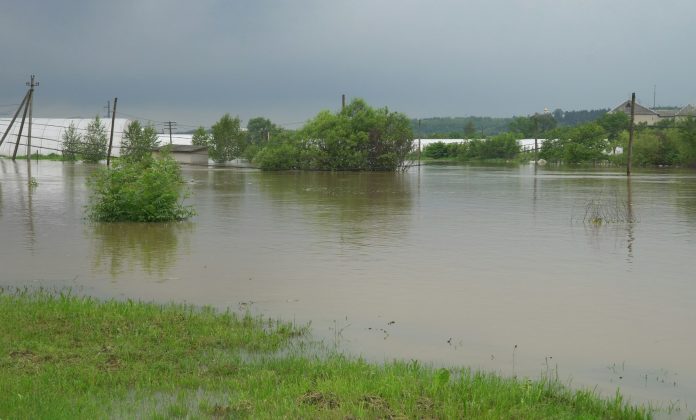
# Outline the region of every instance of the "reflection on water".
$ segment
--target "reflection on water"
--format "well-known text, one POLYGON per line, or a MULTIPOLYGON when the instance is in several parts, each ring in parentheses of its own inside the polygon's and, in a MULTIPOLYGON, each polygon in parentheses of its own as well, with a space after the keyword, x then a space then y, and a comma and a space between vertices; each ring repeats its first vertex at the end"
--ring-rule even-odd
MULTIPOLYGON (((365 240, 384 241, 404 234, 409 225, 412 203, 410 179, 407 174, 377 173, 373 174, 355 173, 313 173, 298 172, 281 174, 264 178, 260 190, 269 195, 273 202, 299 204, 303 213, 315 220, 311 227, 321 229, 325 232, 335 234, 339 241, 348 245, 366 245, 365 240)), ((287 210, 286 206, 275 206, 274 210, 281 213, 287 210)))
POLYGON ((631 262, 633 258, 633 247, 635 239, 634 228, 634 224, 636 223, 637 219, 634 213, 633 209, 632 186, 631 179, 630 175, 627 179, 627 194, 626 192, 627 200, 626 198, 627 218, 626 226, 627 234, 627 261, 631 262))
POLYGON ((684 171, 649 171, 635 173, 628 182, 623 171, 534 167, 424 166, 399 174, 267 172, 190 167, 183 170, 198 215, 186 223, 154 225, 128 224, 91 224, 83 218, 87 195, 85 180, 95 166, 41 161, 31 165, 0 160, 0 285, 72 285, 102 297, 117 296, 238 308, 241 301, 251 311, 313 324, 316 337, 332 339, 338 326, 345 349, 370 359, 413 358, 444 365, 467 365, 512 375, 512 352, 515 347, 515 374, 537 378, 551 356, 562 378, 612 394, 618 386, 635 401, 682 401, 696 408, 696 334, 691 333, 696 322, 696 290, 692 270, 696 244, 696 173, 684 171), (625 207, 627 220, 597 227, 581 222, 586 203, 598 197, 625 207), (31 193, 27 186, 32 174, 40 185, 31 193), (644 381, 655 373, 671 383, 644 381))
POLYGON ((90 247, 93 251, 93 268, 98 271, 106 269, 114 279, 126 272, 136 273, 140 271, 150 274, 165 275, 178 259, 181 254, 185 254, 189 251, 190 243, 190 236, 193 231, 193 224, 186 222, 180 223, 159 223, 155 224, 135 223, 98 223, 87 225, 86 231, 91 243, 90 247))

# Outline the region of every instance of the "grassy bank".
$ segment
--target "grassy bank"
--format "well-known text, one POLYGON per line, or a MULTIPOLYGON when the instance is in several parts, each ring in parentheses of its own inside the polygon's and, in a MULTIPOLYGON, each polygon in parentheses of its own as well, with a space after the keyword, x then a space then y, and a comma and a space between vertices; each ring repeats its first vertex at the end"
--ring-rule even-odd
POLYGON ((102 302, 88 298, 40 293, 5 293, 0 293, 0 418, 103 418, 107 417, 144 418, 206 417, 303 418, 329 417, 492 418, 645 418, 649 412, 628 405, 618 396, 605 400, 588 391, 571 391, 554 382, 506 379, 465 369, 435 370, 415 362, 395 362, 378 365, 339 355, 318 356, 297 342, 307 341, 307 328, 281 322, 186 306, 114 301, 102 302))

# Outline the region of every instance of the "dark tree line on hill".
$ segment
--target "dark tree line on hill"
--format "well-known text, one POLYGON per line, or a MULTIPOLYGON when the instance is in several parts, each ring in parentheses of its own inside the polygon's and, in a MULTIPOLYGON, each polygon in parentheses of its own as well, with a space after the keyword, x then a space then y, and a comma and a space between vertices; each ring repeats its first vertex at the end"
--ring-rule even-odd
MULTIPOLYGON (((411 125, 415 135, 424 138, 464 138, 469 139, 490 137, 510 131, 518 131, 516 126, 510 126, 517 121, 528 117, 512 117, 508 118, 498 117, 471 117, 437 117, 411 120, 411 125)), ((597 120, 603 115, 607 113, 608 109, 565 111, 560 108, 547 115, 553 116, 557 126, 572 126, 597 120)))

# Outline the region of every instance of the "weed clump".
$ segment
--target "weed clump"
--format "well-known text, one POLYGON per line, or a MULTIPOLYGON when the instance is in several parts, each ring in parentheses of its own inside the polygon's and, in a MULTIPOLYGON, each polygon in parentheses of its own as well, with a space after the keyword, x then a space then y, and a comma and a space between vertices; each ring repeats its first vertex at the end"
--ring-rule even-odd
POLYGON ((592 199, 585 204, 585 213, 583 219, 583 223, 599 226, 611 223, 632 223, 636 221, 629 203, 615 198, 612 200, 592 199))

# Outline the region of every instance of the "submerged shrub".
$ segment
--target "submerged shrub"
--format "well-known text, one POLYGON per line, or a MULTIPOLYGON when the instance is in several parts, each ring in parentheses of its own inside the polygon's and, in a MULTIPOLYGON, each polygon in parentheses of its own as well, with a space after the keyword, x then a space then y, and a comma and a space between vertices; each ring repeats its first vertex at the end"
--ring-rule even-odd
POLYGON ((166 155, 158 159, 147 159, 139 162, 121 161, 112 168, 103 168, 94 173, 89 182, 91 195, 88 210, 88 217, 95 221, 113 222, 122 221, 149 222, 159 222, 185 219, 195 214, 191 206, 183 206, 181 190, 183 181, 178 163, 170 156, 166 155))

